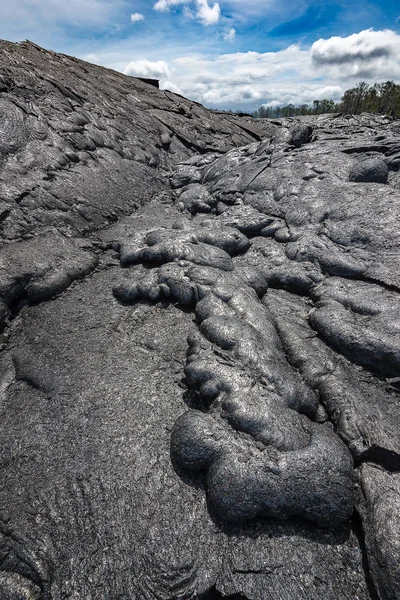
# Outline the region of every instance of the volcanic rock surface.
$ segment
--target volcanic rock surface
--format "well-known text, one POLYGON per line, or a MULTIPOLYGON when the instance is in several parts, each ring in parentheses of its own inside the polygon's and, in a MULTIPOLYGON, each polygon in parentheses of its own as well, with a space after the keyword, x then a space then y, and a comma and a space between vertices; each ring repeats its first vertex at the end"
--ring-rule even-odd
POLYGON ((213 600, 400 600, 400 123, 379 115, 327 115, 270 121, 206 110, 200 105, 136 79, 25 43, 0 42, 0 324, 1 328, 0 517, 0 600, 213 600))

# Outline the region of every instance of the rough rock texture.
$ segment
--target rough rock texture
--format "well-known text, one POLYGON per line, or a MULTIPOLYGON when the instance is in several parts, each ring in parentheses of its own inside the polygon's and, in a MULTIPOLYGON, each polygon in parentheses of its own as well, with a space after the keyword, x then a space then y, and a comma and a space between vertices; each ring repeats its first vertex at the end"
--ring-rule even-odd
POLYGON ((400 481, 398 473, 390 473, 376 466, 366 463, 360 468, 360 478, 362 493, 362 498, 360 509, 363 519, 363 526, 367 551, 371 567, 371 572, 380 596, 384 598, 397 599, 400 595, 400 573, 399 569, 400 547, 400 522, 399 518, 400 496, 400 481))
MULTIPOLYGON (((38 231, 54 227, 65 234, 77 236, 108 224, 150 200, 158 191, 169 189, 167 176, 173 164, 196 155, 213 152, 222 153, 233 147, 261 139, 264 133, 274 129, 271 124, 258 124, 250 119, 212 113, 201 106, 168 92, 162 92, 145 82, 69 57, 44 50, 28 42, 18 45, 0 41, 1 70, 0 87, 0 135, 1 177, 0 208, 3 241, 29 237, 38 231)), ((192 178, 198 167, 197 162, 176 170, 175 179, 180 183, 192 178)))
POLYGON ((214 600, 399 600, 400 342, 399 293, 400 123, 377 115, 350 117, 335 115, 267 121, 212 111, 146 82, 39 48, 33 44, 0 42, 0 323, 1 327, 0 382, 0 600, 214 600))

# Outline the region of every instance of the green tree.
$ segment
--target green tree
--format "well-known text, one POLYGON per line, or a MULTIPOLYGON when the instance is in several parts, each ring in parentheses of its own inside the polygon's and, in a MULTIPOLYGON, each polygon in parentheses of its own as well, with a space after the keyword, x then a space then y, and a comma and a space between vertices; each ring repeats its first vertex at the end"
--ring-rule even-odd
POLYGON ((345 91, 339 104, 330 99, 314 100, 311 107, 305 104, 298 106, 291 104, 274 107, 268 107, 262 106, 253 113, 254 118, 274 118, 295 116, 313 114, 321 114, 342 112, 346 114, 359 114, 366 112, 384 114, 394 117, 400 117, 400 85, 390 81, 369 85, 365 82, 361 80, 356 86, 345 91))

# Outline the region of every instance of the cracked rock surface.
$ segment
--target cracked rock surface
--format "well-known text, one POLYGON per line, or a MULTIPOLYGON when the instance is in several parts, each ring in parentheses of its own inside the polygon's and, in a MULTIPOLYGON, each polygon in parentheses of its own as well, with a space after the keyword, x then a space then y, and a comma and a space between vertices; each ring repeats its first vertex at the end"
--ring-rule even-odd
POLYGON ((399 292, 400 123, 378 115, 327 115, 270 121, 215 112, 142 81, 25 43, 0 42, 0 408, 0 600, 213 600, 400 600, 400 325, 399 292))

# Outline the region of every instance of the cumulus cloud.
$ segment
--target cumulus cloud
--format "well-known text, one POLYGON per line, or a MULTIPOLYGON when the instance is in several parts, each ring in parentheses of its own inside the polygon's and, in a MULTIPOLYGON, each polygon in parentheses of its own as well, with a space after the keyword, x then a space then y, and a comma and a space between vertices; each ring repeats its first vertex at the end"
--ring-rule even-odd
POLYGON ((211 25, 215 25, 219 22, 220 16, 220 7, 218 3, 215 3, 212 7, 208 4, 207 0, 196 0, 197 8, 197 16, 205 26, 211 25))
POLYGON ((141 60, 135 61, 129 63, 124 69, 124 73, 128 75, 140 77, 161 79, 169 77, 170 71, 167 63, 161 60, 157 61, 151 61, 145 59, 141 60))
MULTIPOLYGON (((252 109, 262 104, 277 105, 292 103, 296 105, 309 104, 315 99, 329 98, 338 102, 346 89, 353 87, 362 79, 368 82, 391 80, 400 80, 400 35, 393 31, 377 31, 368 30, 343 38, 318 39, 310 48, 304 48, 298 43, 276 52, 241 52, 225 54, 214 58, 203 56, 183 56, 169 61, 171 74, 168 78, 168 87, 176 86, 183 95, 211 107, 252 109)), ((167 87, 165 82, 161 87, 167 87)))
POLYGON ((356 34, 351 35, 345 38, 336 36, 327 40, 321 39, 315 42, 312 47, 312 55, 313 61, 319 65, 330 64, 340 64, 357 61, 364 61, 391 55, 398 51, 398 35, 391 31, 376 31, 369 29, 356 34))
POLYGON ((236 31, 234 28, 230 28, 228 31, 227 30, 223 36, 224 41, 233 42, 236 36, 236 31))
MULTIPOLYGON (((194 0, 196 7, 196 12, 192 11, 188 6, 185 6, 185 14, 188 16, 194 16, 198 18, 202 24, 206 26, 218 24, 221 14, 219 3, 215 3, 212 7, 208 4, 208 0, 194 0)), ((158 11, 168 11, 172 7, 184 4, 187 5, 193 4, 192 0, 157 0, 153 8, 158 11)))
POLYGON ((305 73, 310 62, 309 52, 301 50, 297 44, 279 52, 262 53, 254 52, 225 54, 213 59, 207 59, 203 57, 182 57, 174 60, 171 69, 173 76, 169 79, 181 88, 185 95, 209 106, 239 108, 245 106, 256 106, 262 103, 283 99, 283 103, 290 95, 289 101, 303 102, 291 73, 296 70, 305 73))
POLYGON ((392 30, 376 31, 368 29, 344 38, 335 36, 329 39, 320 39, 311 46, 311 55, 313 63, 317 68, 328 69, 329 74, 344 78, 358 76, 366 79, 379 78, 393 79, 400 76, 400 66, 399 62, 400 50, 400 36, 392 30))
POLYGON ((130 19, 132 23, 144 20, 145 18, 143 14, 139 13, 134 13, 130 15, 130 19))

